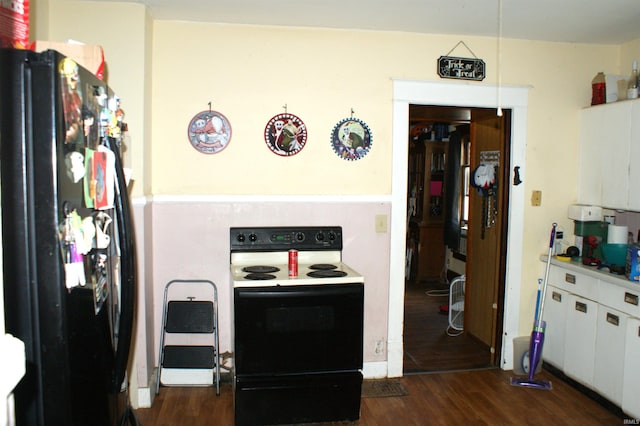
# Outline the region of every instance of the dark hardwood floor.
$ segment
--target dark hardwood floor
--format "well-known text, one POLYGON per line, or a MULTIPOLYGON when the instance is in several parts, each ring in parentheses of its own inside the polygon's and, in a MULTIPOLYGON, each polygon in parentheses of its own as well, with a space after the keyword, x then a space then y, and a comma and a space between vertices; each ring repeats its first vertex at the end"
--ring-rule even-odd
POLYGON ((404 324, 404 374, 452 371, 496 367, 490 364, 491 359, 489 347, 464 333, 453 337, 447 332, 449 323, 447 314, 442 312, 441 307, 448 306, 448 285, 435 281, 423 282, 409 282, 405 285, 404 324), (443 294, 438 296, 433 294, 443 294))
MULTIPOLYGON (((448 316, 440 313, 440 306, 448 304, 446 297, 429 297, 425 291, 441 288, 437 283, 420 283, 407 285, 408 297, 405 304, 405 374, 399 381, 407 389, 407 395, 395 397, 363 397, 361 401, 361 416, 359 421, 332 423, 336 425, 355 424, 362 426, 421 425, 526 425, 549 424, 576 425, 619 425, 625 422, 618 411, 609 409, 546 370, 535 376, 553 382, 553 389, 549 391, 510 386, 511 372, 498 369, 489 365, 488 349, 474 340, 463 336, 451 337, 447 335, 448 316)), ((195 426, 233 425, 233 401, 232 388, 227 378, 221 387, 220 396, 215 396, 215 388, 189 387, 162 387, 151 408, 135 410, 142 426, 186 425, 195 426)), ((637 424, 638 419, 628 419, 628 423, 637 424)))
MULTIPOLYGON (((550 391, 514 387, 509 384, 511 373, 498 369, 408 375, 399 379, 407 391, 407 395, 398 397, 362 398, 360 421, 331 423, 335 425, 354 424, 362 426, 429 425, 537 425, 541 424, 560 425, 623 425, 623 418, 608 410, 566 383, 544 370, 536 377, 551 380, 554 388, 550 391)), ((151 408, 135 410, 141 425, 153 426, 185 425, 194 426, 233 425, 233 400, 231 384, 223 383, 220 396, 216 396, 214 388, 200 388, 162 387, 151 408)))

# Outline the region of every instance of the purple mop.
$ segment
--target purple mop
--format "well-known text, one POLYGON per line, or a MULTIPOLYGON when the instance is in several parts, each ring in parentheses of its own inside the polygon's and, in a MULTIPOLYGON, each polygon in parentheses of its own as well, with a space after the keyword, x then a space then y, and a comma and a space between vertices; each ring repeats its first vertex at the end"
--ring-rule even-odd
POLYGON ((550 265, 554 243, 557 224, 553 223, 551 232, 550 241, 545 273, 542 289, 542 293, 537 295, 536 308, 533 329, 530 340, 529 355, 530 362, 529 369, 529 375, 527 378, 519 377, 512 377, 510 381, 510 385, 537 389, 552 390, 552 385, 550 381, 535 379, 535 372, 539 363, 542 359, 542 355, 546 322, 542 320, 548 280, 550 265))

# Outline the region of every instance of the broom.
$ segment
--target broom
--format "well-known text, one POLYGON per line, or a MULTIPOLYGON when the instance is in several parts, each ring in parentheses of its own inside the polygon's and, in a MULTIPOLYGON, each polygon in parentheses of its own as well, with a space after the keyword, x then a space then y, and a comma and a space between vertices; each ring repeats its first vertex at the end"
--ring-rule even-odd
POLYGON ((549 248, 544 279, 542 287, 542 293, 538 295, 536 303, 536 309, 533 328, 530 340, 529 355, 530 363, 529 370, 529 374, 527 378, 517 377, 512 377, 510 381, 510 385, 529 388, 551 390, 553 385, 548 381, 535 379, 535 372, 540 361, 541 363, 546 323, 542 318, 543 314, 550 266, 556 231, 557 224, 553 222, 551 231, 549 248))

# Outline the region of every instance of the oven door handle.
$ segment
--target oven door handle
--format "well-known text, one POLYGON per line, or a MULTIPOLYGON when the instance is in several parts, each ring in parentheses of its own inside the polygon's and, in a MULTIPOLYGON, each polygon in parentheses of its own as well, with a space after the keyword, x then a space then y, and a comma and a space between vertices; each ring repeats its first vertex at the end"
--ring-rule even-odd
POLYGON ((265 287, 248 289, 244 288, 236 289, 236 296, 245 299, 286 298, 290 298, 326 296, 344 296, 361 294, 363 291, 363 285, 359 284, 352 284, 344 285, 334 284, 332 285, 326 285, 319 287, 310 286, 284 287, 277 287, 270 289, 265 287))

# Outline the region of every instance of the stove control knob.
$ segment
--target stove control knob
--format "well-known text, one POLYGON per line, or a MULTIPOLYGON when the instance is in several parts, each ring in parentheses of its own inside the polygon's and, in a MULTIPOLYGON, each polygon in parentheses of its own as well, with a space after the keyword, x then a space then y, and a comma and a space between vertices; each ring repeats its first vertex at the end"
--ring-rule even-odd
POLYGON ((322 232, 318 232, 316 235, 316 240, 321 242, 324 241, 325 237, 323 233, 322 232))
POLYGON ((298 232, 295 236, 296 240, 299 242, 300 242, 304 241, 305 237, 304 233, 300 232, 298 232))
POLYGON ((243 234, 238 234, 236 238, 237 241, 240 242, 244 242, 245 240, 245 235, 243 234))
POLYGON ((257 235, 252 233, 252 234, 249 235, 249 239, 252 243, 253 242, 257 241, 257 235))
POLYGON ((330 232, 329 235, 329 239, 330 241, 334 241, 336 238, 336 236, 334 232, 330 232))

